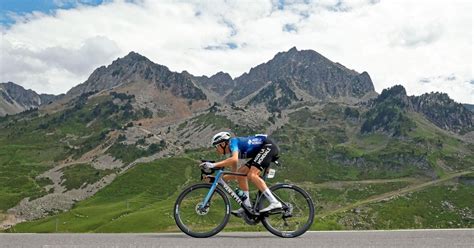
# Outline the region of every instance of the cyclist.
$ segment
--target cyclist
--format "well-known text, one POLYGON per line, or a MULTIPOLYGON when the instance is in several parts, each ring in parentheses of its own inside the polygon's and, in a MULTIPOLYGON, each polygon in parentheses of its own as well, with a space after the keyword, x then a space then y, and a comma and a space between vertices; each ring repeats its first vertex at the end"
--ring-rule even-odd
MULTIPOLYGON (((240 187, 247 197, 244 203, 246 206, 251 207, 249 192, 248 180, 255 184, 258 189, 264 194, 271 204, 259 212, 262 213, 283 208, 281 204, 274 196, 266 184, 259 175, 261 171, 264 171, 270 164, 270 162, 278 160, 279 148, 267 135, 262 134, 258 134, 254 136, 244 137, 231 137, 230 132, 220 132, 213 136, 211 143, 216 149, 217 152, 222 155, 231 154, 229 158, 216 163, 204 162, 200 166, 206 169, 228 167, 232 167, 232 171, 236 171, 237 165, 239 158, 251 158, 245 165, 240 167, 237 171, 241 173, 247 174, 247 177, 237 176, 230 176, 225 179, 237 178, 240 187)), ((244 213, 244 209, 242 208, 232 212, 233 214, 240 217, 244 213)))

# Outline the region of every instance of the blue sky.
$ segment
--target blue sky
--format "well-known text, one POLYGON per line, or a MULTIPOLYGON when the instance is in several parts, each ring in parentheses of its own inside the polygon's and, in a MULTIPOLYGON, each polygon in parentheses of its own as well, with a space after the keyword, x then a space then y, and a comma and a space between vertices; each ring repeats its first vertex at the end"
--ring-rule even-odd
POLYGON ((95 6, 103 3, 103 0, 0 0, 0 24, 4 26, 10 26, 15 23, 15 19, 11 15, 17 15, 22 16, 31 13, 35 11, 40 12, 47 14, 53 14, 55 10, 60 9, 69 9, 77 7, 79 4, 95 6))
POLYGON ((63 93, 86 80, 95 68, 106 65, 132 51, 138 52, 156 63, 164 65, 177 73, 185 70, 197 76, 205 75, 210 76, 220 71, 228 72, 232 77, 238 77, 252 68, 273 58, 275 54, 295 47, 299 50, 311 49, 328 58, 360 73, 367 71, 371 77, 377 92, 396 84, 402 84, 410 95, 419 95, 427 92, 438 91, 446 93, 458 102, 474 103, 474 67, 472 59, 473 49, 472 0, 241 0, 21 0, 0 0, 0 31, 2 35, 0 42, 0 82, 10 81, 41 93, 63 93))

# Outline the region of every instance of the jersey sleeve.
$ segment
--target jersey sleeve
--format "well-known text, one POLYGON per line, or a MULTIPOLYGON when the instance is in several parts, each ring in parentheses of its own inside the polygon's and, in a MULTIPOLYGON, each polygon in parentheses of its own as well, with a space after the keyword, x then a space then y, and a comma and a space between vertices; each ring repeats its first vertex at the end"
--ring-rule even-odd
POLYGON ((230 149, 231 153, 236 152, 240 151, 239 150, 238 145, 238 139, 236 138, 231 138, 229 142, 230 144, 230 149))

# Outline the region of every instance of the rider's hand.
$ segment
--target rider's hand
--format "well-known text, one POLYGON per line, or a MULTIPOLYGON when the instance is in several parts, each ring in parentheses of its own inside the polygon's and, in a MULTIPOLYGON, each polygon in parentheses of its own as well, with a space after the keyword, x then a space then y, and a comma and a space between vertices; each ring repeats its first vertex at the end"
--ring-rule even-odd
POLYGON ((215 164, 210 162, 204 162, 200 164, 200 167, 204 169, 211 169, 215 167, 215 164))

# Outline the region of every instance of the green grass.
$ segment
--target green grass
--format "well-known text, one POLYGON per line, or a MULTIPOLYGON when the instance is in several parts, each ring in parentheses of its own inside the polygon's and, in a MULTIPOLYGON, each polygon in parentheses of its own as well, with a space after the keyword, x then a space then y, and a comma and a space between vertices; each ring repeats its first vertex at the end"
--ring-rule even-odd
POLYGON ((394 191, 405 187, 409 185, 409 182, 404 181, 394 182, 368 183, 349 182, 340 186, 320 186, 316 185, 308 187, 303 187, 311 196, 316 206, 316 210, 317 214, 323 214, 331 211, 337 208, 375 196, 394 191))
MULTIPOLYGON (((123 217, 128 215, 135 216, 144 216, 139 211, 157 211, 151 206, 157 206, 161 207, 173 205, 177 195, 185 184, 190 183, 189 178, 199 180, 199 173, 193 160, 185 158, 171 158, 145 164, 139 164, 114 180, 110 185, 100 191, 91 198, 77 204, 71 211, 35 221, 20 224, 16 226, 14 231, 21 232, 56 232, 56 219, 59 219, 59 232, 87 232, 105 230, 110 230, 117 222, 118 218, 126 220, 131 217, 123 217)), ((148 225, 147 223, 138 223, 133 217, 130 224, 127 226, 128 230, 141 230, 141 225, 148 225)), ((148 218, 149 225, 154 225, 153 223, 159 224, 161 220, 153 220, 148 218)), ((116 224, 117 231, 123 230, 124 226, 121 224, 116 224)), ((168 209, 164 212, 159 211, 159 214, 172 213, 171 209, 168 209)))
MULTIPOLYGON (((182 189, 187 185, 198 182, 199 174, 194 157, 206 156, 206 152, 197 150, 189 153, 189 158, 174 158, 162 159, 151 163, 139 164, 125 173, 119 176, 108 186, 101 190, 91 198, 79 203, 70 211, 35 221, 20 224, 10 231, 19 232, 56 232, 148 232, 177 231, 172 214, 174 203, 182 189)), ((344 205, 374 195, 397 189, 405 186, 406 182, 392 182, 369 184, 347 183, 343 187, 333 188, 326 186, 317 186, 310 182, 301 185, 308 190, 318 207, 317 211, 328 210, 320 207, 327 206, 344 205)), ((226 231, 238 230, 243 231, 260 231, 264 230, 262 226, 251 227, 244 224, 242 220, 232 217, 226 231)), ((276 178, 268 181, 270 185, 279 181, 285 180, 286 176, 278 172, 276 178)))
POLYGON ((433 186, 421 191, 397 197, 387 201, 374 203, 369 204, 360 208, 360 212, 357 214, 351 211, 330 216, 325 219, 318 220, 324 223, 329 221, 333 223, 336 222, 342 229, 401 229, 424 228, 474 228, 473 212, 474 200, 474 185, 470 184, 458 183, 455 180, 443 185, 433 186))
POLYGON ((44 187, 50 185, 54 184, 53 183, 53 181, 49 178, 38 178, 40 179, 36 179, 36 182, 39 186, 44 187))
POLYGON ((110 147, 106 152, 111 155, 115 158, 120 160, 125 163, 129 163, 139 158, 149 156, 161 150, 166 147, 166 143, 162 142, 159 144, 152 144, 146 149, 139 148, 135 145, 128 145, 120 143, 116 143, 110 147))
POLYGON ((76 164, 78 165, 69 166, 62 169, 63 175, 60 179, 64 180, 62 184, 64 186, 69 190, 74 189, 78 189, 87 184, 92 184, 98 181, 105 176, 109 174, 113 173, 113 170, 99 170, 94 168, 88 164, 76 164))
POLYGON ((364 134, 359 133, 361 122, 354 121, 350 122, 344 121, 344 108, 333 105, 327 105, 321 110, 313 111, 306 107, 290 114, 290 123, 277 130, 273 135, 280 145, 283 154, 282 159, 288 167, 286 172, 291 180, 300 179, 317 182, 328 180, 347 180, 406 177, 406 176, 441 177, 447 173, 468 169, 474 167, 474 146, 466 144, 436 127, 420 115, 413 113, 405 114, 416 123, 415 127, 404 131, 405 137, 393 137, 386 134, 377 132, 364 134))
MULTIPOLYGON (((272 135, 278 142, 282 151, 281 159, 284 166, 284 170, 291 181, 300 180, 318 182, 330 180, 350 180, 384 178, 396 178, 409 176, 415 174, 423 174, 423 166, 430 166, 423 159, 423 151, 403 140, 391 139, 388 141, 383 141, 376 150, 369 150, 359 143, 340 143, 342 140, 333 135, 328 135, 325 129, 310 128, 302 129, 287 125, 277 131, 272 135)), ((350 137, 352 134, 341 128, 336 128, 337 132, 341 133, 341 137, 350 137)))
POLYGON ((38 175, 52 168, 59 162, 72 155, 76 159, 87 152, 103 143, 109 131, 119 128, 130 120, 142 117, 145 113, 131 109, 130 99, 114 103, 114 96, 99 96, 88 99, 86 94, 70 102, 68 109, 50 114, 41 113, 37 110, 29 111, 16 115, 0 118, 0 210, 5 210, 16 205, 22 199, 26 197, 36 198, 44 195, 44 182, 34 180, 38 175))
POLYGON ((4 211, 14 206, 21 200, 26 197, 30 197, 30 199, 35 199, 42 196, 46 194, 45 190, 29 176, 17 176, 14 178, 0 178, 0 209, 4 211))

